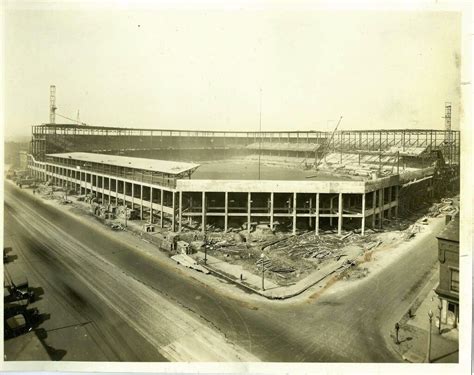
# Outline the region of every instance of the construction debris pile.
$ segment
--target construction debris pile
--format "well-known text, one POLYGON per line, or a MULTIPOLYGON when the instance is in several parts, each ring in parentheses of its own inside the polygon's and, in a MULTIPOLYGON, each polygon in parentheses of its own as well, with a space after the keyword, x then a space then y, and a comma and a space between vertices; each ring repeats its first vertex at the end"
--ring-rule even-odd
POLYGON ((282 252, 286 253, 289 258, 308 259, 315 259, 319 262, 327 258, 337 256, 343 246, 343 239, 334 234, 327 234, 322 236, 318 236, 311 232, 310 232, 297 236, 292 236, 269 246, 266 249, 270 251, 272 254, 282 252))
POLYGON ((443 198, 440 203, 434 203, 429 210, 428 216, 433 217, 439 217, 447 215, 451 216, 455 216, 458 212, 459 211, 458 207, 454 205, 454 200, 449 198, 443 198))
MULTIPOLYGON (((317 235, 313 232, 307 232, 297 235, 285 235, 277 232, 270 235, 267 228, 260 226, 254 229, 249 235, 243 232, 211 233, 205 238, 198 232, 186 232, 179 235, 180 240, 190 243, 193 251, 202 251, 206 243, 210 245, 207 249, 208 254, 231 264, 238 265, 249 272, 259 275, 264 269, 266 277, 280 285, 290 285, 295 283, 312 272, 325 266, 335 264, 345 257, 347 268, 354 268, 353 254, 359 255, 376 248, 383 242, 378 239, 378 233, 367 234, 362 236, 354 231, 345 232, 340 236, 331 231, 321 232, 321 235, 317 235), (192 245, 198 243, 197 249, 192 245), (260 233, 265 236, 259 238, 260 233)), ((355 272, 359 272, 356 267, 355 272)))

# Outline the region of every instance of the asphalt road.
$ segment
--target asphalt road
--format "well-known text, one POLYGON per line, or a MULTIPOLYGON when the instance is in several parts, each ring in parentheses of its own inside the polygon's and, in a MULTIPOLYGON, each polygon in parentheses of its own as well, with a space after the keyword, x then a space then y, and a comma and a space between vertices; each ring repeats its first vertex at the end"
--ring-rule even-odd
POLYGON ((180 272, 162 255, 153 259, 143 254, 127 242, 104 234, 103 229, 94 228, 24 192, 7 183, 5 187, 5 235, 20 255, 19 260, 45 290, 44 298, 50 300, 43 308, 52 316, 42 324, 49 334, 45 341, 50 347, 67 352, 63 360, 79 360, 162 361, 170 358, 160 345, 166 345, 166 337, 150 339, 148 329, 159 335, 159 326, 153 314, 159 314, 160 306, 150 307, 146 299, 156 299, 158 305, 165 304, 170 313, 166 326, 173 325, 181 310, 193 319, 194 324, 205 324, 210 329, 224 336, 238 347, 263 361, 280 362, 396 362, 401 360, 387 348, 388 331, 408 308, 425 282, 437 260, 437 244, 434 235, 384 271, 371 276, 355 287, 333 293, 329 292, 317 298, 309 298, 293 303, 252 299, 248 301, 202 283, 187 272, 180 272), (142 310, 134 305, 147 305, 142 310), (54 334, 64 327, 60 335, 54 334), (115 283, 114 276, 121 280, 115 283), (63 316, 70 316, 66 322, 63 316))

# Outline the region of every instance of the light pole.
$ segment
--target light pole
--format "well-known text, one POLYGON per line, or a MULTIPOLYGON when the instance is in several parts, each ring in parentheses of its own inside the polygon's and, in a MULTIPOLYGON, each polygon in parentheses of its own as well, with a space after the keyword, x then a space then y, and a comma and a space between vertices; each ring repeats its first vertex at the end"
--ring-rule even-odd
POLYGON ((427 351, 426 358, 425 362, 430 363, 431 345, 431 333, 432 323, 433 313, 430 309, 428 313, 429 321, 429 327, 428 338, 427 351))
POLYGON ((264 285, 264 279, 265 265, 264 261, 265 259, 265 255, 263 252, 260 256, 260 257, 262 260, 262 291, 264 291, 265 290, 264 285))
POLYGON ((439 315, 439 322, 438 333, 441 334, 441 327, 442 311, 442 306, 441 301, 438 305, 439 315))
POLYGON ((204 238, 204 249, 205 251, 204 264, 207 265, 207 253, 208 247, 207 236, 205 233, 204 238))
POLYGON ((399 334, 400 326, 398 322, 395 323, 396 340, 396 344, 399 345, 400 343, 399 338, 399 334))

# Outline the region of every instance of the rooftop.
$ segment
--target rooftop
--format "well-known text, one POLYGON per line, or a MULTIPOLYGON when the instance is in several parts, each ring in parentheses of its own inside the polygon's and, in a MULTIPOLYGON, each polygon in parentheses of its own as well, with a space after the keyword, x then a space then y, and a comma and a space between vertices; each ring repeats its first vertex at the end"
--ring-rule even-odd
POLYGON ((456 217, 451 220, 437 237, 439 239, 446 240, 454 242, 459 242, 459 219, 457 215, 456 217))
POLYGON ((50 157, 94 163, 100 163, 106 165, 111 165, 119 167, 123 167, 150 171, 159 172, 172 175, 176 175, 199 168, 199 164, 152 159, 121 156, 115 155, 91 153, 79 152, 72 152, 70 153, 66 153, 46 154, 50 157))

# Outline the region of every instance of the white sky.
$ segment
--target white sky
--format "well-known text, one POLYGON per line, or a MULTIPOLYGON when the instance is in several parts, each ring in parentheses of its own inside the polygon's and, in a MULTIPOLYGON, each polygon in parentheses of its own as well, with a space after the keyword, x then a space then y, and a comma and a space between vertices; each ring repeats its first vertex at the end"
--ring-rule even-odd
MULTIPOLYGON (((154 128, 218 130, 259 130, 259 91, 262 90, 262 130, 331 130, 339 116, 344 116, 341 129, 408 128, 444 128, 444 102, 453 102, 453 127, 458 129, 460 98, 461 17, 459 13, 443 12, 320 11, 304 9, 288 11, 266 8, 258 10, 177 9, 131 10, 103 9, 84 6, 73 10, 7 10, 5 20, 5 118, 7 138, 30 134, 30 125, 49 122, 49 84, 56 84, 58 113, 74 118, 80 108, 81 120, 89 124, 154 128)), ((57 122, 70 122, 57 117, 57 122)))

